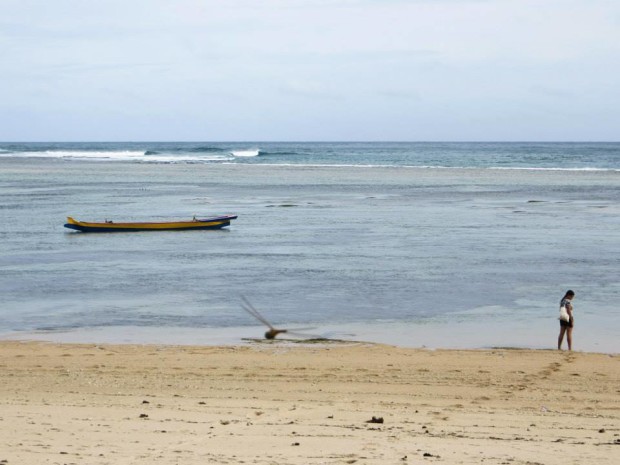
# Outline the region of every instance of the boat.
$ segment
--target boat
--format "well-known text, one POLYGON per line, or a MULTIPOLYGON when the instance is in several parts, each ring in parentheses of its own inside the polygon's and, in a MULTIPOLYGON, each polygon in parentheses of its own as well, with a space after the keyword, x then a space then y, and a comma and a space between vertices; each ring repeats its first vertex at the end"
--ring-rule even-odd
POLYGON ((67 222, 64 227, 82 232, 123 232, 146 231, 187 230, 195 230, 218 229, 229 226, 231 221, 238 217, 234 215, 219 216, 199 219, 194 217, 192 220, 186 221, 152 222, 116 222, 105 220, 105 222, 85 222, 76 220, 71 217, 67 217, 67 222))

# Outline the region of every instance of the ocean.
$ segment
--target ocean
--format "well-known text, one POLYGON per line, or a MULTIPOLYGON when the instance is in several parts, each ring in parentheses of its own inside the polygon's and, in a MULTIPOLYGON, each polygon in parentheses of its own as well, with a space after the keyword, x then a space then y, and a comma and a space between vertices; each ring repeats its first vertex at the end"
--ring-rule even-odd
POLYGON ((620 354, 620 278, 620 143, 423 143, 393 142, 284 143, 251 142, 9 143, 0 143, 0 337, 6 339, 38 339, 55 341, 196 344, 235 344, 263 334, 264 327, 240 307, 244 295, 276 328, 312 327, 300 332, 319 337, 394 344, 407 347, 448 348, 516 347, 555 348, 557 339, 559 300, 568 288, 575 290, 574 349, 620 354), (149 221, 183 219, 222 214, 239 215, 229 228, 216 231, 153 232, 86 234, 62 228, 67 216, 86 221, 149 221))

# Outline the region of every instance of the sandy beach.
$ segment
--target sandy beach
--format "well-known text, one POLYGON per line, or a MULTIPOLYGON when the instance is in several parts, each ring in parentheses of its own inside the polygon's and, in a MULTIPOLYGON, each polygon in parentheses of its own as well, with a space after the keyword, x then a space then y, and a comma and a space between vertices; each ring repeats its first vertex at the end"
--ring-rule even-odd
POLYGON ((336 464, 437 463, 464 464, 616 464, 620 450, 620 356, 538 350, 423 350, 357 343, 304 345, 281 342, 222 347, 70 344, 7 341, 0 343, 0 420, 3 433, 0 442, 0 464, 141 464, 164 463, 336 464))

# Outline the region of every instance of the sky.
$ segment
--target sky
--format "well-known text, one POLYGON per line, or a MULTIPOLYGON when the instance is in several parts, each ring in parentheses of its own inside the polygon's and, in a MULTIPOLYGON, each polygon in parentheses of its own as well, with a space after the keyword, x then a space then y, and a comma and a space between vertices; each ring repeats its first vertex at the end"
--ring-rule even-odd
POLYGON ((620 141, 620 0, 89 0, 0 0, 0 141, 488 141, 620 141))

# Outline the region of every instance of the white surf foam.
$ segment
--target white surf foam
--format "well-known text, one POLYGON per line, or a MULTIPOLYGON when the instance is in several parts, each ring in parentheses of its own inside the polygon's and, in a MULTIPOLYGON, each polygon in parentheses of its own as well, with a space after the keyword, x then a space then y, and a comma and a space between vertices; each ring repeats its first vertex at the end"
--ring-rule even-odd
POLYGON ((144 155, 144 151, 101 151, 57 150, 49 150, 47 151, 25 152, 13 154, 16 156, 24 157, 51 158, 78 159, 101 159, 108 160, 112 159, 121 160, 134 160, 142 158, 144 155))
POLYGON ((38 151, 15 153, 11 154, 16 157, 31 158, 53 158, 73 160, 116 161, 129 161, 151 163, 192 163, 226 161, 232 159, 230 155, 204 154, 184 154, 178 155, 162 154, 146 155, 146 151, 91 151, 69 150, 49 150, 47 151, 38 151))
POLYGON ((247 149, 249 150, 245 150, 231 151, 231 154, 236 157, 254 157, 259 155, 260 151, 260 149, 247 149))

